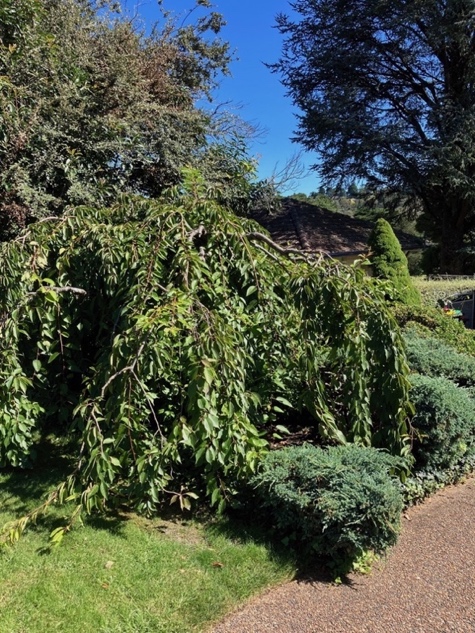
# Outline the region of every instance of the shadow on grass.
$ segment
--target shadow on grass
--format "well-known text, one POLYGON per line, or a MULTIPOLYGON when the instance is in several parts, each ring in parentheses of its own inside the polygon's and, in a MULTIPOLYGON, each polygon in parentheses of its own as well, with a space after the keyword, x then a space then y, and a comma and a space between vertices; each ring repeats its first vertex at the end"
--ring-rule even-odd
MULTIPOLYGON (((265 524, 265 519, 254 512, 231 509, 225 517, 218 519, 208 512, 199 512, 192 515, 185 515, 174 506, 166 506, 151 520, 138 516, 124 508, 88 516, 85 521, 88 526, 96 530, 106 531, 115 536, 126 538, 124 527, 128 521, 132 521, 143 529, 165 533, 169 532, 169 523, 185 526, 191 520, 200 524, 206 534, 213 536, 222 536, 237 543, 254 543, 265 546, 273 560, 283 566, 297 569, 295 578, 298 582, 313 583, 330 583, 334 581, 335 574, 326 561, 308 557, 274 537, 265 524)), ((0 507, 3 512, 17 519, 27 514, 39 506, 49 493, 67 477, 74 467, 74 460, 71 456, 75 454, 74 445, 49 437, 42 440, 38 447, 37 465, 31 469, 0 469, 0 507)), ((28 530, 48 535, 55 529, 66 525, 75 506, 66 504, 62 506, 55 506, 45 514, 38 517, 36 523, 29 524, 28 530)), ((351 585, 351 579, 342 575, 340 582, 351 585)), ((38 550, 38 554, 48 554, 49 548, 45 547, 38 550)))
MULTIPOLYGON (((34 467, 26 469, 15 468, 11 467, 0 469, 0 507, 3 512, 11 516, 13 520, 21 518, 36 509, 45 501, 47 497, 72 471, 74 467, 74 444, 50 437, 42 439, 37 448, 37 453, 34 467)), ((66 525, 75 506, 67 503, 63 505, 54 505, 46 513, 39 515, 36 521, 28 524, 28 531, 49 533, 55 529, 66 525)), ((118 512, 111 511, 103 515, 92 515, 87 517, 87 525, 98 530, 106 530, 115 535, 120 535, 124 524, 127 518, 118 512)), ((40 549, 39 553, 48 553, 48 547, 40 549)))
MULTIPOLYGON (((265 546, 268 550, 272 559, 284 566, 291 566, 297 570, 293 580, 309 584, 322 583, 329 584, 334 582, 335 575, 329 567, 328 562, 314 557, 310 559, 307 554, 300 553, 272 535, 262 524, 258 524, 249 516, 238 517, 233 511, 227 518, 205 525, 205 530, 212 535, 220 535, 236 542, 246 543, 253 542, 265 546)), ((343 577, 340 582, 347 584, 352 584, 350 579, 343 577)))
POLYGON ((72 460, 68 455, 66 446, 47 438, 40 443, 37 449, 37 456, 34 467, 21 469, 11 467, 0 469, 1 485, 1 501, 2 509, 16 515, 27 514, 31 509, 40 504, 47 494, 66 477, 72 467, 72 460))

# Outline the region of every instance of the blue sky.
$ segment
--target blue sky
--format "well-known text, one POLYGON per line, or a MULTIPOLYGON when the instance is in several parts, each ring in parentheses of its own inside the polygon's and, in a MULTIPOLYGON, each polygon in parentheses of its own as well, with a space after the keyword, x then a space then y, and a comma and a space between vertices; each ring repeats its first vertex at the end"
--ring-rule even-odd
MULTIPOLYGON (((259 177, 265 178, 283 167, 288 159, 302 149, 289 140, 297 126, 294 108, 278 78, 264 66, 264 62, 271 63, 277 61, 281 52, 282 37, 274 26, 276 13, 290 13, 291 9, 287 0, 214 0, 215 9, 223 15, 227 24, 221 35, 229 43, 237 58, 231 66, 232 76, 224 79, 215 95, 216 102, 231 102, 240 108, 237 112, 242 118, 264 129, 264 134, 253 142, 250 148, 251 154, 259 159, 259 177)), ((312 172, 293 186, 292 192, 298 191, 307 193, 318 189, 318 177, 312 172)), ((156 0, 139 0, 139 12, 148 23, 158 17, 156 0)), ((195 5, 193 0, 164 0, 164 7, 179 14, 195 5)), ((307 168, 317 160, 315 155, 302 154, 302 162, 307 168)), ((135 0, 126 0, 129 11, 137 4, 135 0)))

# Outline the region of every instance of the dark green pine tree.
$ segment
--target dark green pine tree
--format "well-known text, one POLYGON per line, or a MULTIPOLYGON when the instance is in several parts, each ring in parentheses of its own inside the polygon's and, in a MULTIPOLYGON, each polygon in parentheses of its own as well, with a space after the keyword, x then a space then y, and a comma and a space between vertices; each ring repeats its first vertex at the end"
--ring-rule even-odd
POLYGON ((295 0, 292 16, 277 15, 277 26, 284 39, 281 59, 270 68, 279 74, 288 94, 300 112, 294 138, 308 151, 317 153, 316 169, 326 185, 343 181, 363 182, 371 189, 398 194, 412 215, 418 214, 420 226, 439 247, 441 272, 466 273, 466 249, 471 246, 475 225, 475 39, 474 0, 466 0, 295 0))

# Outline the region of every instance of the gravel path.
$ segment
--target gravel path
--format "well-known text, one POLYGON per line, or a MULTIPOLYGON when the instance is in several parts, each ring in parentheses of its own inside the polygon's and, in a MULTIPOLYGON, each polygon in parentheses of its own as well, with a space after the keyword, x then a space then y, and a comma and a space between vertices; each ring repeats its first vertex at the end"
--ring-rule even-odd
POLYGON ((348 584, 338 586, 318 581, 294 581, 272 590, 252 601, 217 625, 210 633, 471 633, 475 633, 475 479, 469 479, 466 483, 444 489, 422 505, 410 509, 403 520, 403 529, 398 543, 390 552, 385 560, 368 576, 352 575, 348 584))

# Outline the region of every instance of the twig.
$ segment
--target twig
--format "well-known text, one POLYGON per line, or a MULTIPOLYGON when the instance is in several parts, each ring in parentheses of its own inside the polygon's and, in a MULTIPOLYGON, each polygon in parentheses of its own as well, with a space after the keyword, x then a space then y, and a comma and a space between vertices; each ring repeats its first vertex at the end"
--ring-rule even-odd
MULTIPOLYGON (((64 219, 60 216, 48 216, 43 218, 42 218, 35 221, 35 224, 37 224, 50 221, 56 221, 64 219)), ((31 236, 31 230, 28 230, 27 232, 19 236, 12 241, 16 242, 25 242, 27 238, 31 236)))
POLYGON ((161 429, 158 419, 148 395, 140 379, 134 370, 132 370, 132 374, 136 380, 144 395, 157 428, 157 432, 159 433, 161 440, 162 446, 166 443, 166 439, 161 429))
POLYGON ((145 346, 145 341, 140 346, 138 350, 134 359, 133 363, 123 368, 115 373, 111 376, 109 378, 103 386, 101 392, 101 397, 104 397, 106 389, 111 383, 114 380, 120 375, 126 372, 130 372, 131 374, 135 374, 135 368, 145 346))

